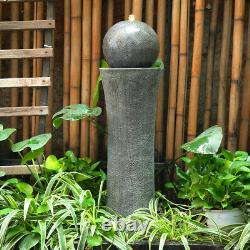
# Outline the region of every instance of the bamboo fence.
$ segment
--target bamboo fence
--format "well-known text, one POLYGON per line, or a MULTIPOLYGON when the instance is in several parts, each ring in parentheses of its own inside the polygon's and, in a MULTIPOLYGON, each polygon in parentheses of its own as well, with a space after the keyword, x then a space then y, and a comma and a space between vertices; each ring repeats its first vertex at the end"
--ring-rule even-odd
MULTIPOLYGON (((19 73, 19 63, 17 59, 12 59, 11 61, 10 70, 11 74, 10 74, 12 78, 18 77, 19 73)), ((20 20, 19 19, 19 13, 20 15, 19 8, 19 4, 17 3, 12 3, 11 6, 11 20, 14 21, 20 20)), ((12 31, 11 34, 11 42, 10 40, 11 45, 11 49, 17 49, 19 45, 19 35, 18 31, 12 31)), ((18 105, 18 100, 19 94, 18 88, 12 88, 11 91, 11 106, 13 107, 17 107, 18 105)), ((17 117, 11 117, 11 127, 17 128, 17 117)), ((15 134, 12 136, 12 140, 15 141, 16 139, 16 134, 15 134)))
POLYGON ((195 15, 194 40, 193 47, 192 70, 191 75, 190 92, 189 103, 188 120, 187 137, 188 141, 194 139, 197 133, 197 122, 199 102, 200 79, 201 70, 202 54, 203 43, 204 21, 204 16, 205 0, 197 0, 195 4, 195 15))
MULTIPOLYGON (((163 75, 158 92, 157 103, 156 125, 156 135, 155 144, 157 156, 156 155, 157 160, 162 160, 163 156, 164 148, 164 116, 164 108, 165 102, 164 104, 165 88, 165 74, 163 74, 163 75)), ((160 0, 158 1, 157 12, 157 32, 160 44, 160 51, 159 56, 164 62, 165 60, 165 43, 166 21, 166 1, 164 0, 160 0)))
POLYGON ((242 66, 243 45, 244 37, 244 26, 245 4, 245 0, 236 0, 234 8, 234 24, 233 37, 232 60, 231 78, 230 91, 229 110, 228 133, 228 138, 227 149, 235 151, 237 148, 237 124, 239 112, 240 85, 242 66))
MULTIPOLYGON (((91 4, 91 0, 87 0, 83 6, 82 32, 82 72, 82 103, 90 105, 91 82, 91 18, 92 20, 91 11, 92 7, 91 4)), ((90 125, 88 120, 83 120, 81 124, 81 156, 89 156, 89 141, 90 125)))
MULTIPOLYGON (((171 1, 161 0, 109 0, 105 1, 97 0, 64 0, 64 53, 63 88, 62 93, 64 106, 77 103, 83 103, 93 106, 93 96, 99 74, 100 61, 103 57, 101 47, 102 39, 107 29, 117 22, 128 18, 129 14, 134 14, 137 20, 141 20, 147 23, 155 29, 158 35, 160 44, 160 51, 159 56, 165 63, 164 73, 160 84, 157 101, 156 131, 155 142, 156 161, 172 160, 180 156, 182 152, 180 148, 181 144, 192 139, 206 128, 216 124, 211 117, 217 116, 216 123, 224 129, 224 145, 231 150, 241 149, 249 151, 250 87, 250 22, 249 7, 245 10, 246 0, 228 0, 222 1, 216 0, 210 1, 212 9, 206 8, 206 0, 175 0, 171 1), (208 34, 208 44, 204 40, 204 33, 208 34), (244 29, 244 21, 248 18, 247 29, 244 29), (211 109, 217 97, 216 109, 211 109), (242 49, 245 43, 247 50, 242 49), (169 54, 165 52, 170 48, 169 54), (167 33, 171 34, 170 40, 167 33), (204 100, 202 95, 205 91, 204 100), (219 51, 219 55, 214 54, 219 51)), ((98 150, 105 148, 98 144, 106 140, 99 140, 103 134, 99 134, 96 125, 85 120, 80 122, 64 122, 63 131, 63 146, 64 150, 69 148, 82 157, 89 156, 93 159, 105 158, 104 153, 98 150)), ((26 30, 21 38, 17 36, 18 32, 11 31, 11 48, 21 48, 18 41, 22 41, 24 48, 30 48, 33 39, 33 48, 39 48, 43 46, 43 32, 26 30)), ((15 59, 11 61, 11 77, 18 77, 41 76, 41 59, 33 59, 33 73, 27 58, 20 61, 22 72, 18 72, 18 63, 15 59)), ((22 100, 18 100, 18 90, 12 89, 10 106, 16 106, 21 103, 25 107, 31 103, 36 106, 39 102, 39 90, 33 90, 32 96, 26 87, 23 91, 22 100)), ((35 4, 27 2, 21 4, 24 12, 23 20, 44 19, 45 8, 42 2, 35 4)), ((32 118, 32 125, 25 116, 22 120, 23 138, 27 138, 31 134, 37 134, 38 118, 32 118)), ((10 3, 12 7, 10 15, 12 20, 17 20, 22 16, 15 3, 10 3)), ((16 119, 11 118, 12 126, 17 126, 16 119)), ((92 122, 98 122, 97 118, 92 122)))
MULTIPOLYGON (((80 96, 81 74, 81 36, 82 10, 81 6, 82 6, 81 0, 71 1, 71 46, 70 69, 70 105, 80 103, 80 96)), ((77 120, 73 122, 70 122, 69 141, 69 146, 75 154, 79 154, 80 138, 80 124, 77 120)))
MULTIPOLYGON (((70 48, 71 48, 70 44, 71 40, 70 41, 71 29, 70 21, 71 13, 71 5, 70 0, 65 0, 64 3, 64 60, 63 69, 64 67, 63 74, 63 79, 64 83, 63 92, 63 105, 64 107, 69 105, 70 103, 70 48)), ((63 127, 63 149, 66 150, 69 146, 69 122, 64 122, 63 127)))
POLYGON ((177 91, 178 77, 179 52, 180 29, 180 0, 173 0, 172 5, 172 16, 171 39, 171 47, 170 70, 170 79, 169 86, 168 109, 167 123, 166 142, 166 159, 173 159, 174 155, 174 149, 175 141, 174 143, 175 137, 173 136, 175 133, 175 128, 176 106, 177 91))
MULTIPOLYGON (((91 101, 91 106, 93 106, 93 97, 96 86, 96 83, 99 75, 99 71, 101 55, 101 28, 102 4, 102 0, 93 0, 92 5, 92 47, 91 54, 92 52, 91 59, 91 98, 90 103, 91 101)), ((92 159, 96 160, 98 157, 98 130, 94 123, 96 120, 95 118, 94 121, 90 126, 90 137, 89 154, 92 159)))
POLYGON ((247 147, 249 135, 250 114, 250 5, 248 2, 248 23, 247 40, 247 44, 246 61, 244 71, 243 83, 242 88, 242 96, 241 111, 239 135, 239 149, 242 150, 247 151, 247 147))
POLYGON ((190 4, 189 0, 181 0, 180 26, 180 37, 179 60, 178 82, 177 99, 176 117, 175 146, 175 156, 176 158, 181 155, 181 151, 180 147, 184 142, 184 136, 185 114, 185 109, 186 93, 188 62, 188 42, 189 20, 189 12, 190 4))
POLYGON ((204 125, 204 130, 208 128, 211 124, 211 118, 212 98, 213 77, 214 69, 214 55, 215 51, 216 31, 217 23, 219 7, 219 0, 213 0, 212 3, 212 10, 210 26, 209 31, 209 36, 207 62, 207 67, 205 89, 206 87, 205 97, 206 95, 205 103, 204 122, 203 127, 204 125))
MULTIPOLYGON (((28 139, 30 135, 30 118, 28 117, 23 117, 23 139, 28 139)), ((26 20, 31 20, 31 13, 32 7, 31 3, 27 2, 26 1, 23 5, 23 20, 28 21, 26 20)), ((29 49, 31 46, 31 33, 29 30, 25 30, 23 33, 23 48, 25 49, 29 49)), ((23 77, 26 78, 30 77, 31 75, 30 64, 30 60, 28 59, 24 59, 23 62, 23 77)), ((30 93, 29 88, 24 88, 23 91, 23 106, 29 106, 30 104, 30 93)))
MULTIPOLYGON (((43 46, 44 40, 43 42, 44 36, 43 31, 39 30, 35 30, 33 34, 33 48, 42 48, 43 46)), ((34 5, 34 19, 37 20, 43 20, 44 18, 44 3, 42 2, 35 2, 34 5)), ((42 59, 38 58, 39 59, 33 59, 33 77, 40 77, 42 74, 42 59)), ((40 104, 41 92, 41 90, 37 88, 34 88, 33 91, 32 101, 32 105, 35 106, 40 104)), ((39 116, 33 116, 32 119, 32 136, 34 136, 38 134, 39 120, 39 116)))
MULTIPOLYGON (((231 38, 232 19, 233 9, 233 0, 225 0, 224 3, 223 25, 222 36, 221 52, 220 57, 219 76, 218 91, 218 97, 217 120, 217 124, 222 127, 225 136, 225 132, 227 129, 226 122, 227 114, 226 116, 227 94, 227 88, 228 90, 227 83, 229 63, 230 46, 231 38)), ((222 145, 224 145, 224 139, 222 145)))

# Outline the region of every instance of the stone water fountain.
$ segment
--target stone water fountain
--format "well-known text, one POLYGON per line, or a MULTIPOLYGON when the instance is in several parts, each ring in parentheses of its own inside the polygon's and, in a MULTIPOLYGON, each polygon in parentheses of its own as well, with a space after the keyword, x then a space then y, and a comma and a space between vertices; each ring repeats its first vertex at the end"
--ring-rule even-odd
POLYGON ((108 125, 108 166, 107 170, 108 206, 123 216, 127 216, 139 208, 148 207, 149 202, 154 196, 155 191, 154 174, 154 148, 155 128, 156 102, 157 92, 162 72, 160 68, 152 67, 157 58, 159 51, 159 44, 157 36, 154 30, 145 23, 141 22, 135 20, 132 14, 127 21, 123 21, 116 24, 110 28, 104 38, 103 45, 103 51, 110 68, 100 68, 104 90, 106 104, 108 125))

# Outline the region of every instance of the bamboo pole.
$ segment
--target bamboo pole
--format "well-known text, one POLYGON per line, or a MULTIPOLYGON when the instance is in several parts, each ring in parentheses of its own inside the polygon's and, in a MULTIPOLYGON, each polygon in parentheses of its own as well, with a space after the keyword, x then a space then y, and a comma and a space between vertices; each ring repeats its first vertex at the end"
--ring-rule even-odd
MULTIPOLYGON (((70 104, 76 104, 80 103, 80 93, 81 71, 81 0, 75 0, 71 2, 71 51, 70 74, 70 104)), ((79 152, 80 140, 80 124, 77 120, 73 122, 70 122, 70 136, 69 145, 71 149, 77 156, 79 152)))
MULTIPOLYGON (((226 130, 226 119, 227 87, 227 80, 229 60, 230 50, 231 33, 232 23, 233 5, 233 1, 231 0, 225 0, 224 3, 223 25, 222 38, 221 52, 220 59, 219 78, 218 91, 218 103, 217 120, 217 124, 221 127, 222 127, 224 134, 226 130)), ((223 139, 222 146, 224 146, 224 141, 223 139)))
POLYGON ((133 0, 132 12, 135 17, 136 20, 141 21, 142 19, 142 14, 143 4, 143 0, 133 0))
POLYGON ((241 75, 242 65, 243 46, 244 34, 244 20, 245 4, 245 0, 235 0, 234 17, 234 24, 233 39, 232 62, 231 80, 230 89, 229 113, 228 135, 228 139, 227 148, 232 151, 235 151, 237 147, 237 122, 239 110, 239 90, 240 92, 239 84, 241 75))
MULTIPOLYGON (((70 40, 71 30, 70 23, 71 9, 70 0, 65 0, 64 3, 64 64, 63 69, 64 67, 63 74, 64 87, 63 90, 63 105, 64 107, 69 105, 70 103, 70 40)), ((69 123, 70 122, 66 121, 63 124, 63 147, 65 151, 69 146, 69 123)))
POLYGON ((176 104, 177 91, 178 77, 179 48, 180 28, 180 0, 173 0, 172 5, 172 11, 171 44, 170 72, 169 92, 168 105, 167 130, 166 133, 166 159, 171 160, 174 158, 174 146, 175 142, 174 141, 175 137, 173 136, 175 133, 175 126, 176 104))
MULTIPOLYGON (((91 0, 85 0, 83 7, 82 30, 82 86, 81 99, 82 103, 89 105, 90 105, 91 82, 91 6, 91 0)), ((87 120, 83 120, 81 124, 81 145, 80 152, 82 157, 90 156, 89 155, 89 142, 90 128, 89 121, 87 120)))
POLYGON ((211 21, 209 31, 208 53, 207 60, 207 67, 205 88, 206 88, 205 108, 204 117, 204 130, 206 130, 210 125, 211 114, 212 98, 212 89, 213 79, 214 59, 215 45, 216 37, 216 33, 218 14, 219 4, 219 0, 213 0, 212 3, 212 8, 211 21))
MULTIPOLYGON (((23 138, 24 140, 30 137, 30 118, 28 117, 23 117, 23 138)), ((26 30, 24 31, 23 32, 23 47, 24 49, 28 49, 30 48, 31 40, 31 35, 30 31, 26 30)), ((27 2, 24 2, 23 18, 23 20, 30 20, 31 18, 31 3, 27 2)), ((28 59, 24 59, 23 62, 23 77, 26 78, 30 77, 31 72, 30 71, 30 60, 28 59)), ((30 95, 29 88, 24 88, 23 91, 23 106, 29 106, 30 104, 30 95)))
MULTIPOLYGON (((157 103, 156 127, 156 141, 155 141, 158 160, 163 157, 163 145, 164 131, 163 122, 164 104, 165 76, 163 73, 163 76, 161 80, 158 92, 157 103)), ((159 56, 164 62, 165 58, 165 43, 166 21, 166 1, 164 0, 158 0, 157 19, 157 32, 159 40, 160 46, 160 51, 159 56)))
POLYGON ((176 121, 175 144, 175 159, 181 155, 181 150, 180 146, 184 143, 184 127, 185 111, 186 89, 187 80, 188 66, 188 42, 189 20, 189 10, 190 4, 189 0, 181 0, 181 4, 180 25, 180 39, 179 60, 178 83, 177 103, 176 112, 176 121))
MULTIPOLYGON (((37 20, 43 20, 44 18, 44 3, 42 2, 35 2, 34 5, 34 19, 37 20)), ((34 32, 33 43, 33 48, 42 48, 43 46, 43 31, 39 30, 35 30, 34 32)), ((42 75, 42 59, 33 59, 33 77, 38 77, 42 75)), ((32 103, 33 106, 39 105, 40 101, 41 91, 37 88, 33 88, 32 103)), ((35 117, 34 115, 32 118, 32 134, 33 136, 37 134, 38 133, 39 121, 39 116, 35 117)))
MULTIPOLYGON (((91 106, 93 106, 92 102, 93 100, 93 96, 99 74, 99 70, 101 54, 101 21, 102 5, 102 1, 100 0, 93 0, 92 11, 92 53, 91 76, 91 106)), ((89 147, 90 157, 94 160, 96 160, 98 155, 98 131, 93 122, 90 127, 90 149, 89 147)))
POLYGON ((153 27, 154 13, 154 0, 147 0, 146 3, 146 14, 145 14, 146 16, 145 17, 146 23, 152 27, 153 27))
POLYGON ((124 20, 128 20, 129 15, 132 14, 132 0, 124 0, 124 20))
POLYGON ((247 151, 248 141, 249 135, 250 105, 250 3, 248 6, 248 24, 247 43, 246 62, 244 70, 244 74, 242 90, 242 99, 241 112, 239 136, 239 150, 242 150, 247 151))
POLYGON ((188 137, 188 141, 189 141, 195 138, 197 130, 197 126, 198 104, 199 98, 200 78, 201 70, 202 54, 203 40, 204 18, 204 14, 205 0, 196 0, 195 11, 195 16, 194 39, 193 50, 192 71, 191 76, 190 97, 189 102, 188 125, 188 131, 187 133, 188 137))
POLYGON ((108 0, 108 14, 107 12, 108 18, 107 18, 108 20, 108 28, 109 28, 113 25, 114 19, 114 0, 108 0))
MULTIPOLYGON (((19 70, 18 69, 18 61, 17 59, 13 59, 12 58, 10 67, 11 77, 13 78, 18 77, 19 70)), ((11 20, 14 21, 18 20, 19 18, 19 4, 17 3, 12 3, 11 6, 11 20)), ((17 49, 18 47, 18 42, 19 36, 18 31, 12 31, 11 34, 11 41, 10 41, 12 50, 13 49, 17 49)), ((17 107, 18 105, 18 88, 14 88, 12 89, 11 90, 11 106, 13 107, 17 107)), ((17 117, 11 117, 11 127, 13 128, 17 128, 17 117)), ((14 134, 12 138, 13 141, 17 140, 16 139, 16 134, 14 134)))

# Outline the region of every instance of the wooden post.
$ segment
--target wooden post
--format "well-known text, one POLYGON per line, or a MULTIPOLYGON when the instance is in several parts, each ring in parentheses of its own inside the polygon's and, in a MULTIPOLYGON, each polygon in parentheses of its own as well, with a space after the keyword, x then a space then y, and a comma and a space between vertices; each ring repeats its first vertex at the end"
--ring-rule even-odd
POLYGON ((176 121, 175 144, 175 159, 181 155, 181 150, 180 146, 184 143, 184 131, 185 117, 186 89, 188 69, 188 50, 189 18, 189 14, 190 0, 181 0, 181 4, 180 25, 180 38, 179 61, 178 84, 177 102, 176 115, 176 121))
MULTIPOLYGON (((30 118, 28 117, 23 117, 23 138, 24 140, 30 137, 30 118)), ((28 49, 30 48, 31 40, 31 35, 30 31, 26 30, 24 30, 23 33, 23 47, 24 49, 28 49)), ((28 2, 24 2, 23 18, 25 20, 30 20, 31 18, 31 3, 28 2)), ((23 62, 23 78, 30 77, 31 72, 30 71, 30 60, 28 59, 24 59, 23 62)), ((30 104, 30 89, 28 88, 24 88, 23 91, 23 106, 29 106, 30 104)))
MULTIPOLYGON (((11 77, 13 78, 18 77, 19 72, 18 63, 18 59, 13 59, 12 58, 10 67, 11 77)), ((10 40, 11 49, 17 49, 19 45, 19 36, 18 31, 12 31, 11 34, 11 42, 10 40)), ((19 3, 12 3, 11 6, 11 20, 14 21, 18 20, 19 18, 19 3)), ((18 105, 18 88, 12 88, 11 91, 11 106, 13 107, 17 107, 18 105)), ((11 127, 13 128, 17 128, 17 117, 11 117, 11 127)), ((16 134, 15 134, 12 136, 12 140, 15 141, 16 139, 16 134)))
POLYGON ((113 21, 114 17, 114 0, 108 0, 108 14, 107 12, 108 18, 108 23, 107 21, 108 25, 108 29, 109 28, 113 25, 114 19, 113 21))
POLYGON ((152 27, 153 27, 154 15, 154 0, 147 0, 146 3, 146 18, 145 16, 146 23, 152 27))
POLYGON ((129 15, 132 14, 132 0, 124 0, 124 20, 128 20, 129 15))
POLYGON ((218 15, 219 4, 219 0, 213 0, 212 3, 212 10, 210 26, 209 31, 208 53, 207 58, 207 63, 206 82, 205 103, 204 124, 204 130, 206 130, 210 125, 211 114, 212 102, 212 90, 213 80, 214 60, 215 45, 216 37, 216 31, 218 15))
POLYGON ((247 151, 248 142, 249 134, 250 111, 250 4, 248 4, 248 24, 247 43, 246 62, 244 70, 243 84, 242 89, 242 100, 241 111, 239 137, 239 150, 242 150, 247 151))
MULTIPOLYGON (((163 120, 164 114, 164 105, 165 75, 163 74, 162 80, 161 80, 158 92, 157 103, 156 127, 156 143, 155 141, 156 146, 157 156, 156 156, 158 161, 159 160, 163 157, 164 131, 163 120)), ((166 1, 164 0, 158 0, 157 19, 157 32, 160 44, 160 51, 159 56, 164 62, 165 58, 165 43, 166 21, 166 1)))
MULTIPOLYGON (((70 42, 71 29, 70 25, 71 7, 70 0, 64 0, 64 53, 63 80, 64 84, 63 93, 63 105, 64 107, 69 105, 70 103, 70 47, 71 49, 70 42)), ((68 121, 64 121, 63 126, 63 147, 65 151, 69 146, 69 123, 68 121)))
POLYGON ((195 138, 197 131, 197 126, 198 106, 199 96, 200 78, 201 70, 202 54, 203 40, 204 18, 204 14, 205 0, 196 0, 195 9, 195 19, 194 36, 193 53, 191 82, 190 91, 189 103, 188 124, 188 131, 187 133, 188 137, 188 141, 189 141, 195 138))
POLYGON ((136 20, 141 21, 142 19, 142 14, 143 4, 143 0, 133 0, 132 12, 135 17, 136 20))
POLYGON ((169 87, 168 110, 167 124, 166 139, 166 159, 171 161, 174 157, 175 131, 175 126, 176 104, 177 90, 178 76, 179 48, 180 26, 180 0, 173 0, 172 5, 172 12, 171 43, 171 47, 170 70, 170 78, 169 87))
MULTIPOLYGON (((90 105, 91 83, 91 6, 91 0, 85 0, 83 7, 82 30, 82 85, 81 100, 83 104, 85 104, 90 105)), ((81 123, 81 143, 80 152, 82 157, 90 156, 89 155, 89 144, 90 128, 89 121, 84 119, 81 123)))
POLYGON ((232 151, 235 151, 237 148, 237 122, 239 110, 239 95, 240 87, 239 87, 242 68, 243 41, 244 39, 244 24, 245 4, 245 0, 235 0, 234 17, 234 24, 233 39, 232 62, 231 80, 230 89, 229 113, 228 135, 228 139, 227 148, 232 151))
MULTIPOLYGON (((225 0, 224 3, 223 25, 222 38, 221 52, 220 59, 219 78, 218 91, 218 103, 217 120, 217 124, 223 129, 224 135, 225 137, 226 125, 226 116, 227 94, 227 90, 228 88, 227 83, 227 79, 229 60, 230 51, 231 33, 232 24, 233 4, 233 0, 225 0)), ((223 138, 222 146, 224 146, 224 142, 225 140, 223 138)))
MULTIPOLYGON (((75 0, 71 2, 71 54, 70 77, 70 104, 76 104, 80 103, 80 92, 81 70, 81 14, 81 0, 75 0)), ((78 121, 70 122, 70 136, 69 145, 71 149, 77 156, 79 152, 80 136, 80 124, 78 121)))
MULTIPOLYGON (((102 1, 100 0, 93 0, 92 11, 92 54, 91 75, 91 107, 92 105, 94 91, 96 87, 96 83, 99 75, 99 70, 101 54, 101 21, 102 5, 102 1)), ((98 156, 98 130, 94 124, 92 123, 90 127, 90 148, 89 150, 91 159, 96 160, 98 156)))
MULTIPOLYGON (((37 20, 43 20, 44 18, 44 3, 42 2, 35 2, 34 5, 34 19, 37 20)), ((43 35, 43 31, 39 30, 35 30, 34 33, 33 44, 33 48, 42 48, 43 46, 43 39, 44 39, 43 35)), ((42 75, 42 59, 33 59, 33 77, 38 77, 42 75)), ((36 88, 33 88, 32 105, 34 106, 39 105, 40 101, 40 98, 41 94, 40 89, 36 88)), ((39 116, 35 117, 34 115, 32 118, 32 136, 37 135, 39 127, 39 116)))

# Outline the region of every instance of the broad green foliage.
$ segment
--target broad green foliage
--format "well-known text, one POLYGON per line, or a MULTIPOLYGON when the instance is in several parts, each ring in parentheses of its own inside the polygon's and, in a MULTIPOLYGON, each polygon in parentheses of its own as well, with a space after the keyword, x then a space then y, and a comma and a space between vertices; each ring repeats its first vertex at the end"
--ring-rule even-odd
POLYGON ((205 131, 201 134, 191 141, 182 145, 181 148, 185 149, 186 151, 191 152, 198 154, 213 154, 217 153, 221 143, 223 135, 222 130, 219 126, 213 126, 205 131))
MULTIPOLYGON (((183 146, 187 151, 195 153, 193 157, 183 157, 182 160, 185 164, 188 170, 184 171, 179 167, 176 167, 176 172, 179 180, 178 185, 178 197, 182 199, 187 199, 191 201, 191 205, 195 208, 216 209, 229 209, 239 207, 250 200, 249 192, 250 190, 250 184, 249 180, 250 176, 250 158, 247 152, 238 151, 234 153, 226 150, 222 150, 221 153, 216 154, 220 145, 222 138, 221 128, 215 126, 205 131, 191 142, 183 145, 183 146)), ((166 183, 166 187, 171 188, 170 183, 166 183)))
POLYGON ((80 120, 85 118, 89 118, 92 116, 99 116, 103 110, 99 107, 90 108, 88 105, 82 104, 74 104, 76 105, 67 106, 58 112, 54 114, 53 119, 53 124, 55 128, 59 128, 62 124, 64 119, 65 120, 75 121, 80 120))
POLYGON ((101 181, 106 181, 106 175, 103 170, 101 170, 99 166, 100 162, 93 163, 90 158, 77 158, 72 151, 67 151, 64 156, 64 157, 57 159, 57 157, 53 155, 48 156, 44 164, 45 171, 49 174, 57 173, 62 172, 75 172, 74 177, 78 184, 85 189, 90 189, 92 193, 95 197, 98 194, 101 181))
MULTIPOLYGON (((120 242, 114 239, 115 231, 105 232, 100 225, 107 220, 112 219, 113 215, 101 208, 100 203, 96 203, 90 191, 82 189, 75 180, 72 173, 65 173, 61 172, 52 177, 46 188, 45 192, 38 191, 35 185, 34 187, 35 193, 33 193, 33 189, 27 184, 23 182, 6 181, 1 183, 0 202, 0 249, 12 249, 17 246, 21 249, 75 249, 73 246, 81 249, 90 248, 101 245, 103 241, 103 237, 121 249, 128 249, 128 245, 124 242, 120 242)), ((103 184, 102 182, 99 194, 101 197, 103 184)))
POLYGON ((49 134, 43 134, 36 136, 33 137, 29 139, 16 143, 11 146, 12 151, 15 152, 20 152, 24 150, 25 149, 29 148, 32 150, 30 151, 35 151, 44 147, 51 138, 51 134, 47 133, 49 134))
POLYGON ((7 140, 16 130, 17 129, 11 128, 6 128, 5 130, 2 124, 0 124, 0 142, 3 141, 7 140))

